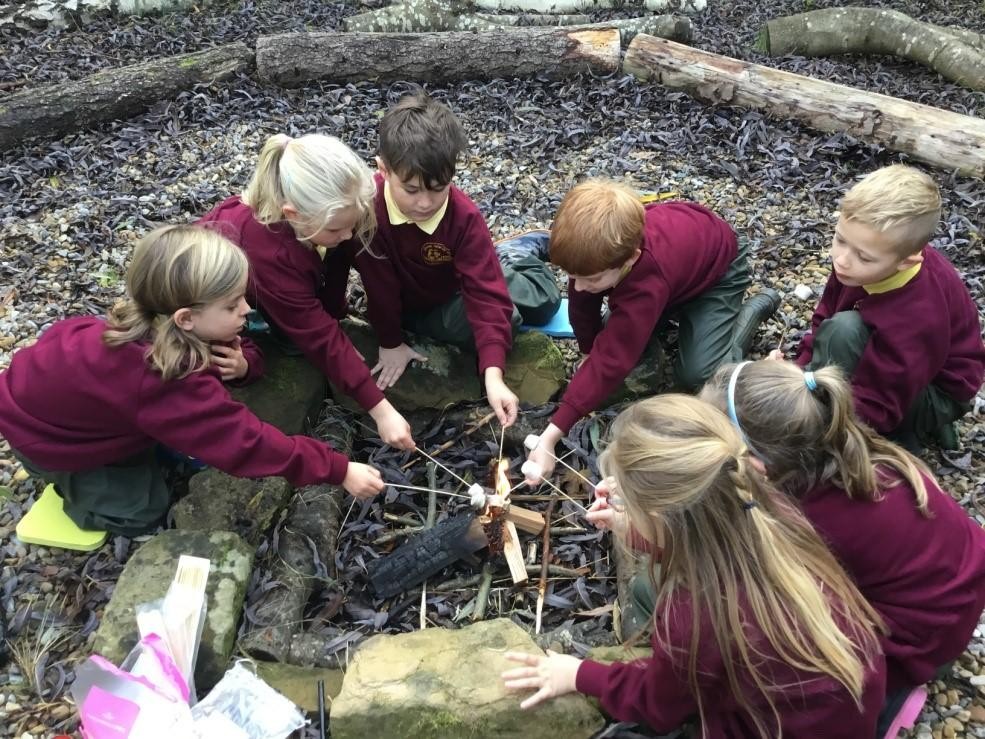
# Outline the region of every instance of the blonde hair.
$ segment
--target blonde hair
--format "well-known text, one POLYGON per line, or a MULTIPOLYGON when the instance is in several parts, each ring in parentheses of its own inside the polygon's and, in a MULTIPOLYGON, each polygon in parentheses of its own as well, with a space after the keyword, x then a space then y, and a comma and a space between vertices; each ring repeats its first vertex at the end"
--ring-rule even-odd
MULTIPOLYGON (((875 501, 882 498, 882 489, 899 481, 890 481, 878 469, 892 468, 914 490, 916 505, 928 517, 927 492, 923 476, 932 474, 922 462, 902 448, 878 435, 856 417, 850 385, 839 368, 831 366, 813 372, 816 389, 808 389, 803 370, 793 363, 770 360, 762 360, 744 365, 736 378, 734 393, 734 406, 738 425, 757 457, 761 459, 773 484, 794 497, 802 497, 821 484, 830 482, 841 488, 853 499, 875 501)), ((728 365, 720 368, 701 390, 700 397, 724 411, 727 407, 728 383, 737 365, 728 365)))
POLYGON ((846 220, 856 221, 880 232, 893 231, 897 253, 903 258, 918 252, 929 242, 937 228, 941 215, 942 202, 938 187, 930 176, 912 167, 898 164, 879 169, 866 176, 846 193, 840 204, 840 216, 846 220))
POLYGON ((181 308, 202 308, 210 303, 230 297, 244 288, 248 274, 248 260, 240 248, 213 230, 193 225, 171 225, 156 229, 137 242, 127 276, 127 298, 117 303, 109 312, 103 342, 112 347, 135 341, 150 342, 146 356, 152 367, 159 371, 164 380, 183 377, 208 367, 212 359, 208 343, 176 325, 172 315, 181 308))
MULTIPOLYGON (((702 718, 706 709, 698 684, 698 659, 701 625, 709 624, 721 654, 730 691, 764 738, 782 734, 775 698, 789 686, 772 684, 762 648, 754 643, 749 629, 760 632, 780 661, 799 671, 829 676, 845 687, 860 708, 866 668, 872 655, 878 653, 875 630, 882 623, 797 508, 785 497, 771 490, 748 461, 748 448, 724 414, 695 397, 669 394, 638 402, 619 415, 613 427, 611 442, 599 460, 604 474, 613 476, 633 527, 652 544, 659 541, 658 528, 664 539, 654 618, 666 628, 654 628, 661 649, 672 655, 687 655, 687 675, 702 718), (689 597, 692 612, 690 644, 671 644, 668 629, 674 607, 682 603, 681 596, 689 597), (775 724, 769 727, 745 691, 742 674, 768 702, 775 724)), ((651 552, 651 566, 658 562, 651 552)))
POLYGON ((645 210, 635 190, 612 180, 590 179, 578 184, 568 192, 559 207, 551 229, 550 248, 550 260, 570 274, 578 276, 588 276, 623 265, 642 244, 645 210))
POLYGON ((300 229, 299 238, 307 239, 321 231, 338 212, 351 206, 360 213, 354 233, 364 247, 370 243, 376 224, 374 204, 375 184, 370 169, 349 147, 335 137, 318 134, 306 135, 295 139, 281 133, 269 138, 261 150, 257 167, 249 184, 242 194, 242 200, 253 209, 256 219, 267 226, 284 220, 283 207, 290 204, 298 211, 301 221, 296 227, 300 229))

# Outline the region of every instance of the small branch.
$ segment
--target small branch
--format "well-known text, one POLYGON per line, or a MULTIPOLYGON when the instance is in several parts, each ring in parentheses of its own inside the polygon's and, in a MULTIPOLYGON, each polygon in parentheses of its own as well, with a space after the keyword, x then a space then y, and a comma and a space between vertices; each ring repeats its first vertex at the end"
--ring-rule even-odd
MULTIPOLYGON (((547 585, 550 550, 551 527, 548 525, 544 527, 542 542, 541 566, 536 609, 535 634, 540 634, 542 622, 542 614, 547 585)), ((552 495, 545 514, 545 520, 549 523, 557 502, 557 495, 552 495)))
POLYGON ((480 583, 480 575, 472 575, 470 576, 462 576, 454 578, 438 585, 434 589, 435 592, 449 592, 474 587, 480 583))
MULTIPOLYGON (((548 570, 548 575, 552 577, 566 577, 577 578, 589 574, 590 570, 587 566, 575 569, 556 565, 549 565, 548 570)), ((541 569, 541 565, 529 565, 526 568, 529 573, 539 575, 541 569)))
POLYGON ((389 513, 384 513, 384 519, 392 522, 401 524, 408 527, 422 527, 422 521, 409 516, 405 516, 389 513))
POLYGON ((428 484, 431 489, 429 493, 426 518, 425 520, 424 529, 429 529, 434 526, 437 512, 437 493, 436 486, 437 482, 436 477, 436 465, 430 462, 427 466, 427 474, 428 484))
POLYGON ((411 526, 394 530, 383 534, 372 542, 374 546, 387 543, 401 537, 419 533, 425 530, 423 526, 411 526))
POLYGON ((473 622, 484 619, 490 589, 492 584, 493 574, 491 565, 487 562, 483 567, 480 586, 476 598, 476 604, 470 617, 473 622))
MULTIPOLYGON (((460 440, 469 436, 477 430, 488 424, 490 421, 496 417, 494 412, 489 412, 458 436, 438 446, 431 454, 436 455, 450 448, 460 440)), ((402 470, 407 470, 421 460, 415 457, 401 467, 402 470)))
POLYGON ((574 526, 570 527, 550 527, 550 534, 557 536, 571 535, 588 533, 588 529, 583 527, 574 526))

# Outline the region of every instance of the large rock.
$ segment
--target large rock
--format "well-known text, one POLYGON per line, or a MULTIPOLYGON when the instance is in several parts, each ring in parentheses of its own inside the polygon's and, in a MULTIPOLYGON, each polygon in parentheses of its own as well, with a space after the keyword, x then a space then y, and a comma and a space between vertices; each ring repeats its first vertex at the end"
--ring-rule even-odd
POLYGON ((233 389, 232 395, 247 406, 262 420, 275 426, 288 435, 301 434, 316 423, 322 406, 327 396, 327 381, 323 374, 302 356, 288 356, 269 339, 261 337, 258 341, 264 353, 266 371, 261 380, 246 387, 233 389))
POLYGON ((584 696, 574 694, 551 700, 530 711, 520 711, 521 694, 505 690, 499 673, 516 665, 503 657, 506 651, 541 652, 527 633, 506 618, 481 622, 461 630, 431 629, 406 634, 377 636, 362 644, 346 674, 341 692, 331 706, 331 728, 333 739, 377 739, 381 737, 427 737, 431 739, 459 739, 466 736, 487 738, 523 736, 527 739, 590 738, 605 722, 584 696))
MULTIPOLYGON (((400 412, 440 409, 464 401, 476 401, 484 395, 484 389, 477 373, 477 359, 475 354, 447 344, 438 343, 424 337, 409 335, 408 340, 415 350, 427 357, 428 362, 410 364, 394 387, 386 391, 387 397, 400 412)), ((564 363, 559 351, 550 338, 536 331, 516 336, 505 370, 506 381, 522 402, 535 405, 543 404, 559 391, 565 379, 564 363)), ((343 327, 357 349, 372 367, 379 352, 375 335, 366 323, 358 319, 348 319, 343 322, 343 327)), ((334 395, 338 402, 356 410, 354 402, 336 390, 334 395)))
POLYGON ((254 546, 271 529, 290 500, 293 489, 285 479, 278 477, 251 479, 233 477, 215 469, 210 469, 191 476, 189 483, 189 493, 171 508, 177 529, 208 531, 234 531, 254 546))
POLYGON ((104 613, 92 647, 95 652, 118 664, 139 640, 135 614, 136 606, 163 598, 173 579, 180 555, 185 554, 206 558, 211 561, 207 590, 207 613, 199 650, 195 676, 196 686, 200 693, 212 687, 223 674, 232 653, 246 589, 253 563, 254 549, 233 533, 168 530, 159 534, 139 548, 127 563, 104 613))

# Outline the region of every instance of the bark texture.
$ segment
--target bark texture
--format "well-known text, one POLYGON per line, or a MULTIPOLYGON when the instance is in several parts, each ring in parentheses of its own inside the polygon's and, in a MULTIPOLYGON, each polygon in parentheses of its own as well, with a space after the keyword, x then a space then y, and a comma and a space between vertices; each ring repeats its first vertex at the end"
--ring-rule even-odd
POLYGON ((145 111, 158 101, 170 98, 197 84, 225 80, 237 73, 251 71, 254 61, 253 52, 243 43, 233 43, 205 51, 169 57, 99 72, 79 80, 20 91, 0 100, 0 149, 6 149, 27 138, 40 135, 54 136, 113 120, 126 118, 145 111))
POLYGON ((601 30, 572 28, 519 28, 497 31, 400 34, 354 33, 296 33, 262 37, 257 42, 257 70, 262 81, 291 87, 317 80, 345 83, 372 80, 382 81, 411 80, 436 82, 541 75, 559 78, 588 71, 598 74, 608 74, 620 68, 620 34, 610 26, 602 26, 601 30))
POLYGON ((821 131, 843 131, 894 150, 908 153, 916 159, 940 168, 980 177, 985 175, 985 121, 976 118, 738 60, 714 54, 646 35, 637 35, 627 50, 622 70, 643 80, 651 80, 670 88, 684 90, 697 99, 714 104, 729 104, 766 111, 780 118, 794 119, 821 131))
POLYGON ((917 62, 937 72, 950 81, 977 91, 985 90, 985 42, 981 34, 965 29, 944 27, 916 20, 898 11, 864 7, 845 7, 820 10, 774 19, 767 23, 757 41, 757 48, 772 56, 793 54, 812 57, 847 54, 889 55, 917 62))

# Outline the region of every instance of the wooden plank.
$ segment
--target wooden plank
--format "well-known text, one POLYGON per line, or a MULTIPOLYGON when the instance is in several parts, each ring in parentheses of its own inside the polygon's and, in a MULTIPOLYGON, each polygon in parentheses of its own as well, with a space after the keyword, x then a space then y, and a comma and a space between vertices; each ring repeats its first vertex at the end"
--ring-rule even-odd
POLYGON ((541 513, 515 505, 511 505, 507 510, 506 514, 507 520, 512 522, 519 529, 532 534, 539 534, 545 528, 545 521, 544 517, 541 513))
POLYGON ((514 584, 525 582, 528 578, 522 547, 520 543, 516 527, 512 521, 506 520, 503 527, 504 537, 504 555, 508 564, 514 584))

